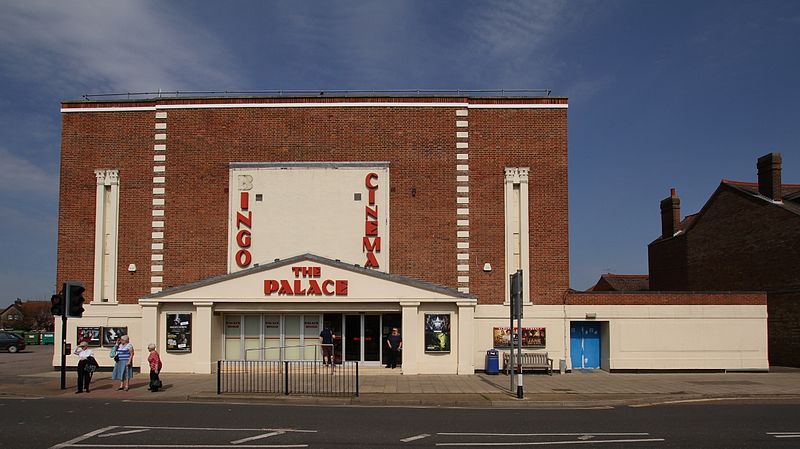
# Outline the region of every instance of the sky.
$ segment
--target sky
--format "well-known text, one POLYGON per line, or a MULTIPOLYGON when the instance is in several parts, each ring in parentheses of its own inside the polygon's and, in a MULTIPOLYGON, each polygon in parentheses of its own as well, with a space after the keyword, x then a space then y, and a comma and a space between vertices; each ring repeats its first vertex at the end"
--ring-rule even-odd
POLYGON ((659 201, 675 186, 682 202, 683 215, 697 212, 723 179, 756 181, 756 157, 774 151, 783 153, 783 183, 800 183, 800 1, 677 0, 459 1, 78 1, 5 0, 0 7, 0 255, 0 307, 17 299, 48 299, 55 289, 60 140, 60 101, 79 99, 85 94, 170 91, 396 89, 551 89, 552 95, 569 97, 570 278, 573 289, 587 289, 604 273, 647 274, 647 244, 660 235, 659 201))

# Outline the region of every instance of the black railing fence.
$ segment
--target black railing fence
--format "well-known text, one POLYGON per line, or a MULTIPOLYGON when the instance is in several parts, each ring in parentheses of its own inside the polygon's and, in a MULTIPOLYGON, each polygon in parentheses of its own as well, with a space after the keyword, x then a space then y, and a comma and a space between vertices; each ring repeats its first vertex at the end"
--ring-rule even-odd
POLYGON ((217 394, 232 393, 274 394, 320 396, 359 396, 359 367, 357 362, 342 362, 333 366, 323 364, 321 361, 272 361, 250 360, 220 360, 217 364, 217 394))

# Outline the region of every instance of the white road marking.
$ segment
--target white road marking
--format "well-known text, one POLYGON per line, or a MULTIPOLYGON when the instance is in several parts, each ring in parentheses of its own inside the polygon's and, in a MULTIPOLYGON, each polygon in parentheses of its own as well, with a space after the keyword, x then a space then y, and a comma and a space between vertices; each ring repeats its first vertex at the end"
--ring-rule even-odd
POLYGON ((307 444, 281 445, 241 445, 237 446, 225 445, 210 445, 206 444, 190 445, 181 445, 177 444, 173 445, 142 445, 138 444, 122 445, 110 445, 104 444, 100 445, 90 444, 74 444, 69 446, 58 446, 61 447, 78 447, 101 448, 229 448, 295 448, 305 448, 310 446, 307 444))
POLYGON ((588 440, 594 438, 594 435, 584 435, 577 438, 580 440, 588 440))
POLYGON ((131 430, 112 433, 110 433, 98 435, 98 438, 105 438, 120 435, 131 434, 135 433, 146 432, 150 430, 148 429, 137 429, 135 430, 131 430))
POLYGON ((522 442, 497 442, 475 443, 467 443, 463 442, 453 443, 437 443, 436 446, 530 446, 553 445, 578 444, 623 443, 634 443, 657 442, 661 442, 666 441, 663 439, 632 439, 628 440, 596 440, 588 441, 584 440, 561 441, 522 442))
POLYGON ((580 433, 458 433, 452 432, 454 433, 437 433, 437 435, 454 436, 512 436, 516 437, 533 436, 585 436, 589 435, 596 436, 649 436, 649 433, 590 433, 586 432, 580 433))
POLYGON ((251 441, 255 440, 284 434, 286 432, 280 431, 274 431, 276 432, 271 432, 264 434, 246 438, 238 440, 232 441, 231 440, 231 444, 239 444, 244 442, 251 441))
POLYGON ((776 438, 800 438, 800 433, 792 433, 794 434, 790 434, 772 435, 776 438))
POLYGON ((419 435, 418 435, 406 438, 399 440, 402 442, 409 442, 426 438, 430 436, 430 434, 421 434, 419 435))
POLYGON ((58 449, 71 446, 76 443, 87 439, 111 429, 118 428, 118 426, 109 426, 85 434, 68 441, 51 447, 50 449, 58 449))

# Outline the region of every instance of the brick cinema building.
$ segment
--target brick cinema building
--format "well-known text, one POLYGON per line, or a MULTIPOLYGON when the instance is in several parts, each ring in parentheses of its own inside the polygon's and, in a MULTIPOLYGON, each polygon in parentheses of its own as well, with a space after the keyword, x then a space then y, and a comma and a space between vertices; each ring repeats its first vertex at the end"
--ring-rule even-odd
MULTIPOLYGON (((63 102, 57 281, 78 280, 86 285, 84 318, 68 320, 68 342, 87 340, 102 353, 119 333, 128 333, 140 356, 151 342, 159 346, 167 372, 213 373, 217 360, 265 359, 318 360, 318 334, 326 321, 337 333, 337 360, 357 361, 368 367, 385 361, 382 341, 392 327, 399 327, 404 340, 402 374, 471 374, 484 368, 486 349, 508 345, 510 273, 524 269, 524 345, 565 362, 567 368, 597 367, 610 370, 692 369, 705 370, 767 370, 767 310, 765 293, 625 292, 576 293, 569 289, 568 224, 567 98, 547 96, 471 96, 455 92, 441 95, 351 95, 331 93, 289 96, 168 98, 63 102)), ((59 364, 58 346, 52 362, 59 364)))

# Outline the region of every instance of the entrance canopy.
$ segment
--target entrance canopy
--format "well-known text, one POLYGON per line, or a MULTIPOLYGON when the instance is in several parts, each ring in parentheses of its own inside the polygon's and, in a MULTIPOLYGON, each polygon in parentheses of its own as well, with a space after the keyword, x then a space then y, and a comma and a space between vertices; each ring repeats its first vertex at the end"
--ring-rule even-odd
MULTIPOLYGON (((472 374, 474 370, 473 340, 474 312, 477 301, 474 296, 431 283, 377 271, 311 254, 305 254, 164 290, 139 299, 143 314, 142 332, 149 341, 160 341, 159 334, 165 334, 169 342, 172 329, 165 321, 169 314, 185 313, 194 324, 193 335, 204 344, 194 344, 198 351, 192 354, 193 362, 203 367, 193 369, 200 372, 229 352, 221 346, 223 338, 228 343, 230 330, 235 327, 239 316, 246 321, 253 318, 263 329, 255 335, 260 341, 271 337, 270 329, 276 328, 283 345, 296 344, 310 338, 315 341, 319 330, 294 332, 295 323, 304 322, 303 329, 315 328, 321 317, 339 314, 346 326, 353 327, 348 333, 361 338, 374 324, 375 318, 383 317, 385 326, 394 326, 387 319, 395 316, 401 324, 403 336, 403 374, 454 373, 472 374), (436 323, 440 328, 434 329, 427 323, 436 323), (435 334, 444 337, 434 341, 435 334), (436 341, 446 342, 437 347, 436 341)), ((365 361, 368 348, 361 347, 352 355, 365 361)), ((247 339, 248 334, 245 328, 242 338, 247 339)))
POLYGON ((248 304, 278 304, 295 305, 299 303, 324 304, 330 305, 352 303, 398 303, 402 301, 446 302, 476 301, 475 297, 450 288, 401 276, 389 274, 310 254, 304 254, 287 259, 279 260, 233 273, 210 278, 182 286, 167 289, 140 299, 140 304, 212 301, 217 309, 227 303, 237 303, 241 306, 248 304))

